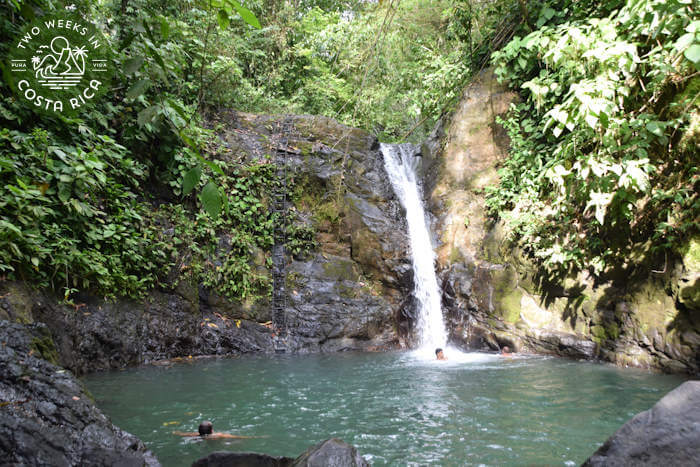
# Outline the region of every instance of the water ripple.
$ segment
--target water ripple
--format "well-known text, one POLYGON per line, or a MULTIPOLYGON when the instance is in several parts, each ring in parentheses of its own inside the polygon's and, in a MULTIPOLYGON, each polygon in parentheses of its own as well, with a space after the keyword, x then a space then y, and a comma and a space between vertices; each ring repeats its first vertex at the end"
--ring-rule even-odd
POLYGON ((167 368, 147 367, 119 372, 94 374, 84 380, 100 406, 119 426, 141 437, 165 465, 189 465, 193 460, 215 450, 228 449, 294 456, 321 440, 334 436, 354 444, 375 465, 482 465, 527 464, 571 465, 582 462, 594 449, 632 415, 651 406, 664 393, 682 382, 680 378, 600 365, 537 357, 502 359, 492 354, 461 354, 449 349, 448 362, 437 362, 411 353, 312 355, 209 360, 167 368), (211 419, 216 429, 257 438, 222 441, 176 437, 172 431, 195 431, 200 420, 211 419))

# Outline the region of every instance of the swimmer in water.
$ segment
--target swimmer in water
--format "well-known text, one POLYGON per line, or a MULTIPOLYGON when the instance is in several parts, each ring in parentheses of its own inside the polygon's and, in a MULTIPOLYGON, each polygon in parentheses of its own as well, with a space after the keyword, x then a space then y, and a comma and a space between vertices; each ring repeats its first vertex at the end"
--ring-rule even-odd
POLYGON ((447 357, 445 356, 442 348, 437 348, 435 351, 436 356, 437 360, 447 360, 447 357))
POLYGON ((200 437, 206 439, 248 439, 253 437, 244 436, 240 436, 222 432, 213 433, 213 424, 209 421, 204 421, 199 425, 197 433, 193 432, 183 432, 175 431, 174 434, 185 437, 200 437))
POLYGON ((504 346, 501 350, 501 351, 500 355, 503 357, 509 357, 513 356, 509 347, 508 346, 504 346))

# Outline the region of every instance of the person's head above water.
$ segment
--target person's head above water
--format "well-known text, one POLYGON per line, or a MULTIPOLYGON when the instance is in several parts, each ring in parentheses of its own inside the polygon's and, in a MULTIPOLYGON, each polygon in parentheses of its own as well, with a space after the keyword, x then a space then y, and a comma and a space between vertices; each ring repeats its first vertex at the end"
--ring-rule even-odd
POLYGON ((204 421, 200 423, 198 430, 200 436, 211 435, 213 432, 213 426, 211 422, 209 421, 204 421))
POLYGON ((446 360, 446 358, 445 356, 442 348, 436 348, 435 353, 438 360, 446 360))
POLYGON ((508 347, 510 346, 503 346, 500 353, 501 356, 508 357, 512 356, 512 353, 510 348, 508 347))

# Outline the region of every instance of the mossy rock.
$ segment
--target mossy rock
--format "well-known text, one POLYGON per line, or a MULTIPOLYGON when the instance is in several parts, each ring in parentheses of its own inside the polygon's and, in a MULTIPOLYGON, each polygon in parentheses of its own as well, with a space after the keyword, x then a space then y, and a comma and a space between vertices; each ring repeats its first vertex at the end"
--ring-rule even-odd
POLYGON ((700 272, 700 237, 697 236, 692 238, 685 249, 683 256, 683 263, 686 271, 691 272, 700 272))
POLYGON ((491 275, 493 291, 494 312, 506 322, 515 323, 520 319, 521 307, 522 291, 517 287, 518 279, 516 271, 510 266, 500 270, 492 270, 491 275))
POLYGON ((500 313, 504 321, 508 323, 515 323, 520 319, 521 305, 522 292, 514 288, 500 299, 500 313))
POLYGON ((590 333, 592 337, 592 340, 597 343, 600 344, 606 339, 606 333, 605 328, 601 325, 595 325, 590 327, 590 333))
POLYGON ((33 352, 45 360, 55 365, 59 365, 59 356, 54 343, 47 329, 41 329, 41 336, 35 337, 31 340, 30 347, 33 352))
POLYGON ((689 308, 697 312, 700 311, 700 273, 696 273, 691 276, 683 278, 680 283, 679 292, 679 301, 689 308))
POLYGON ((32 311, 32 303, 31 292, 24 284, 17 282, 6 282, 0 289, 0 296, 3 296, 0 300, 4 300, 8 305, 7 309, 0 308, 0 318, 23 324, 30 324, 34 322, 32 311))
POLYGON ((322 266, 325 277, 338 280, 359 281, 359 273, 354 262, 337 258, 335 260, 323 263, 322 266))

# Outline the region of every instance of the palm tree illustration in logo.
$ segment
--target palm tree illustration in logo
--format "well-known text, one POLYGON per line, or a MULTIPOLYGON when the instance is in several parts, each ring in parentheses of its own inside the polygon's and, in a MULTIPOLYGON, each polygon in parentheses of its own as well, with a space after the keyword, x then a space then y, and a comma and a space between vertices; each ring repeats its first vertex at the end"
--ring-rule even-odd
POLYGON ((79 83, 85 71, 85 59, 87 56, 87 51, 85 47, 79 47, 71 48, 70 43, 64 36, 57 36, 52 39, 50 47, 43 45, 36 51, 36 55, 32 57, 32 65, 39 83, 52 89, 66 89, 79 83), (50 53, 44 53, 44 49, 50 49, 50 53))

